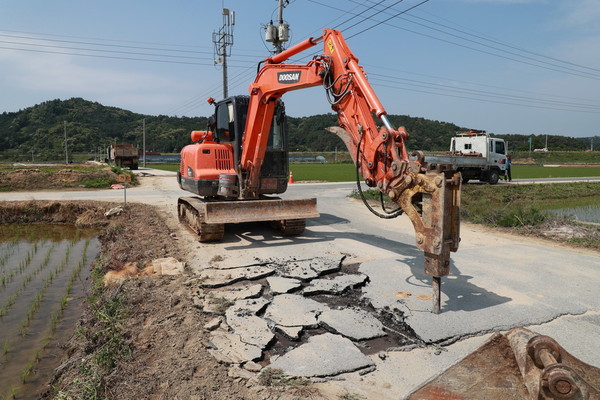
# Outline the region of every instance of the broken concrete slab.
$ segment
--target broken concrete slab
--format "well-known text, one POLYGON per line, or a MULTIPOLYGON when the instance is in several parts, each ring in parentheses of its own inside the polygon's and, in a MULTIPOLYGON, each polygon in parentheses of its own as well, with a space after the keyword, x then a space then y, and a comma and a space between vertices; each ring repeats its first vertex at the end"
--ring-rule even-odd
POLYGON ((267 281, 270 287, 271 291, 274 295, 288 293, 292 291, 301 287, 302 285, 301 281, 297 279, 288 278, 272 276, 267 278, 267 281))
POLYGON ((264 318, 271 321, 277 325, 288 326, 288 327, 295 326, 315 327, 317 324, 317 315, 330 308, 326 305, 303 297, 303 296, 291 294, 283 294, 274 297, 271 303, 265 313, 264 318))
POLYGON ((317 278, 319 275, 317 271, 313 270, 310 266, 312 260, 298 260, 296 261, 290 261, 283 265, 276 266, 280 274, 280 275, 286 278, 290 278, 299 279, 303 281, 308 281, 312 279, 317 278))
POLYGON ((228 372, 228 376, 232 378, 240 378, 246 380, 253 379, 256 375, 256 374, 248 370, 241 368, 237 366, 233 366, 229 368, 228 372))
POLYGON ((295 341, 299 340, 302 332, 304 328, 301 326, 289 327, 278 325, 276 327, 275 325, 275 330, 279 332, 289 339, 295 341))
POLYGON ((246 309, 232 307, 227 310, 226 315, 227 323, 232 330, 241 338, 242 342, 254 345, 258 347, 262 350, 274 339, 274 334, 268 326, 267 322, 263 319, 255 315, 247 315, 251 312, 246 309))
POLYGON ((320 276, 335 272, 341 271, 341 265, 343 261, 346 257, 344 256, 341 258, 332 258, 320 257, 310 260, 310 268, 314 270, 320 276))
POLYGON ((338 310, 328 310, 319 315, 318 320, 323 325, 329 330, 340 334, 353 340, 366 340, 384 336, 386 335, 383 329, 383 324, 377 319, 365 311, 358 309, 342 309, 338 310))
POLYGON ((362 285, 368 280, 368 276, 363 274, 353 274, 349 275, 339 275, 331 279, 316 279, 311 281, 309 286, 303 289, 303 294, 307 296, 322 294, 340 294, 351 287, 362 285))
POLYGON ((215 318, 214 318, 204 325, 204 329, 209 331, 213 331, 219 327, 223 321, 222 317, 217 317, 215 318))
POLYGON ((275 272, 273 268, 262 266, 255 266, 253 267, 249 267, 226 269, 206 269, 201 271, 199 275, 201 280, 200 285, 202 287, 213 287, 211 288, 226 286, 244 280, 254 280, 263 278, 269 276, 275 272))
POLYGON ((362 353, 350 340, 339 335, 327 333, 321 335, 310 337, 307 343, 296 348, 276 359, 269 367, 273 369, 280 369, 287 375, 299 377, 315 377, 334 376, 342 373, 355 371, 374 365, 373 361, 362 353))
POLYGON ((245 284, 240 284, 242 285, 227 287, 227 289, 221 289, 212 293, 216 296, 232 301, 237 301, 235 300, 241 299, 256 298, 260 296, 263 288, 261 284, 255 284, 251 285, 245 284))
POLYGON ((256 315, 268 305, 271 301, 265 298, 261 298, 251 299, 247 299, 237 300, 231 307, 233 311, 239 314, 244 313, 247 315, 256 315))
POLYGON ((216 358, 224 362, 238 364, 249 361, 254 361, 260 359, 262 355, 262 350, 256 346, 242 342, 240 336, 236 334, 232 334, 220 331, 216 331, 211 334, 210 342, 214 349, 208 349, 211 354, 217 353, 216 358))
POLYGON ((255 362, 251 361, 250 361, 243 364, 243 368, 249 371, 254 372, 259 372, 261 371, 263 367, 259 364, 255 362))

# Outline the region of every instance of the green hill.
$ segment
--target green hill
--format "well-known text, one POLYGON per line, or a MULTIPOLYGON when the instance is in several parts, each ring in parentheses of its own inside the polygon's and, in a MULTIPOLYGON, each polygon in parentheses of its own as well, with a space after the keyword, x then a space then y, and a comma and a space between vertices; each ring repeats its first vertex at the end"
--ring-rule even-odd
POLYGON ((103 150, 111 143, 131 143, 142 146, 142 120, 146 119, 146 147, 147 151, 170 152, 177 152, 188 143, 190 130, 205 129, 207 119, 203 117, 191 118, 185 117, 153 116, 140 114, 114 107, 110 107, 78 98, 72 98, 68 100, 52 100, 15 112, 0 114, 0 160, 30 160, 33 151, 36 160, 60 160, 64 158, 65 120, 69 153, 95 153, 103 150))
MULTIPOLYGON (((146 121, 146 150, 167 153, 179 152, 189 141, 189 131, 207 128, 207 117, 177 117, 144 115, 78 98, 66 100, 52 100, 15 112, 0 113, 0 161, 30 161, 33 154, 38 161, 64 159, 64 144, 65 120, 69 153, 85 153, 92 154, 103 151, 111 142, 132 143, 142 148, 142 119, 146 121)), ((303 117, 288 117, 290 151, 323 151, 346 150, 341 140, 323 129, 337 124, 337 116, 332 113, 303 117)), ((442 151, 447 149, 452 136, 457 132, 466 130, 454 124, 401 115, 390 115, 389 119, 397 126, 404 126, 410 134, 408 150, 442 151)), ((552 150, 584 150, 589 148, 591 138, 576 138, 548 135, 548 147, 552 150)), ((496 135, 509 141, 509 151, 529 150, 529 135, 496 135)), ((545 146, 546 135, 531 136, 533 148, 545 146)), ((600 149, 600 137, 595 141, 600 149)))

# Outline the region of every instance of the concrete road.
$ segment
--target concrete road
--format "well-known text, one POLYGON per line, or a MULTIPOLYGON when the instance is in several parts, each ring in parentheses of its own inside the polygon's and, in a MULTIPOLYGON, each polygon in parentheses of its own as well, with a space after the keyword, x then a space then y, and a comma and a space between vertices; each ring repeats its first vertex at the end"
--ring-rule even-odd
MULTIPOLYGON (((600 366, 600 253, 565 247, 551 242, 500 233, 483 227, 467 224, 462 225, 460 250, 452 256, 451 274, 443 279, 442 314, 431 314, 430 278, 423 273, 423 255, 415 246, 414 231, 408 218, 404 216, 391 220, 382 220, 373 215, 358 201, 347 197, 354 184, 334 183, 330 184, 291 184, 285 198, 317 197, 321 217, 308 221, 306 233, 297 238, 280 238, 258 224, 243 224, 227 226, 225 240, 219 244, 199 244, 191 238, 183 238, 190 250, 202 255, 191 260, 192 268, 199 270, 205 268, 209 259, 217 255, 223 257, 222 266, 247 265, 258 259, 273 257, 293 257, 346 254, 361 263, 360 270, 372 279, 363 291, 376 307, 396 307, 405 312, 407 322, 424 341, 446 345, 441 353, 434 346, 403 352, 389 352, 383 358, 372 356, 378 370, 364 376, 353 373, 344 375, 345 381, 323 383, 323 391, 339 389, 371 398, 386 399, 400 399, 422 383, 465 356, 488 338, 491 332, 522 326, 553 337, 572 354, 589 364, 600 366)), ((187 193, 178 189, 174 173, 141 168, 146 175, 141 186, 127 190, 127 200, 160 205, 171 220, 168 224, 171 229, 176 229, 175 199, 187 193)), ((18 193, 3 193, 2 200, 50 199, 57 200, 89 199, 123 201, 123 190, 106 191, 18 193)))

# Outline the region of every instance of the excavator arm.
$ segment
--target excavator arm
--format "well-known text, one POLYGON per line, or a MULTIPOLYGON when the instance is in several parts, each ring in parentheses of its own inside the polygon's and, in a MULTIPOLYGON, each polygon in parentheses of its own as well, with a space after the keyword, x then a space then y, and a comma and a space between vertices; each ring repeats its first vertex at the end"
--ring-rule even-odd
POLYGON ((459 241, 459 214, 461 182, 460 175, 452 172, 450 166, 430 165, 424 161, 422 153, 416 152, 411 160, 405 145, 408 134, 403 127, 395 128, 387 118, 387 113, 368 81, 365 73, 339 31, 326 29, 321 37, 316 39, 310 38, 270 58, 266 59, 255 80, 249 87, 250 99, 240 162, 240 197, 244 199, 258 199, 259 175, 265 153, 276 101, 288 91, 323 85, 333 109, 337 112, 339 126, 328 129, 340 136, 348 148, 359 171, 368 186, 377 188, 398 204, 401 210, 390 215, 375 213, 384 218, 396 216, 401 212, 406 213, 415 228, 417 246, 424 251, 425 272, 432 276, 433 294, 433 312, 438 313, 440 309, 440 295, 441 277, 449 274, 450 252, 457 250, 459 241), (318 44, 323 41, 324 52, 305 64, 284 64, 289 58, 318 44))

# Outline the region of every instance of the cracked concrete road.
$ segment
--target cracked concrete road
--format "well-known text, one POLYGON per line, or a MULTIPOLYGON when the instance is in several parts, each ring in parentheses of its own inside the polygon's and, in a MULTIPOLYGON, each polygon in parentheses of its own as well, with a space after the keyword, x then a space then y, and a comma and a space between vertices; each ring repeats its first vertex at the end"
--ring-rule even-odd
MULTIPOLYGON (((317 197, 321 217, 308 221, 306 234, 296 238, 281 238, 260 224, 242 224, 227 226, 224 241, 218 244, 200 244, 178 226, 175 207, 176 198, 187 194, 177 187, 174 174, 150 169, 141 169, 153 175, 144 178, 141 187, 127 189, 127 200, 160 206, 166 215, 169 228, 177 234, 190 251, 190 265, 198 272, 208 267, 226 269, 276 257, 337 256, 345 253, 361 264, 359 272, 369 275, 371 282, 362 290, 376 307, 393 306, 405 311, 408 324, 426 341, 445 344, 443 351, 430 347, 370 356, 377 369, 364 376, 354 373, 341 375, 345 380, 319 383, 324 392, 342 389, 369 398, 400 399, 425 381, 471 352, 489 337, 490 332, 522 326, 554 338, 568 351, 583 361, 600 367, 600 300, 597 287, 600 280, 600 253, 569 248, 546 241, 508 235, 474 225, 462 224, 460 251, 452 254, 451 275, 443 279, 442 315, 431 315, 431 279, 423 273, 423 256, 414 243, 414 231, 406 216, 391 220, 382 220, 374 216, 359 202, 345 197, 353 190, 354 184, 293 184, 283 198, 317 197)), ((123 191, 3 193, 3 200, 49 199, 56 200, 89 199, 123 201, 123 191)))

